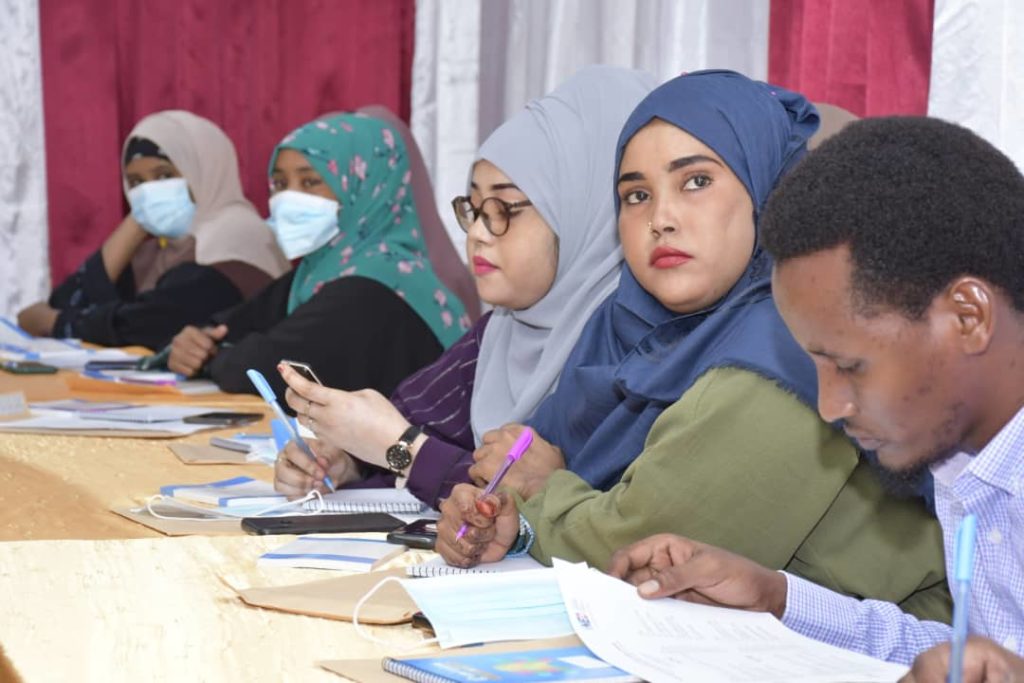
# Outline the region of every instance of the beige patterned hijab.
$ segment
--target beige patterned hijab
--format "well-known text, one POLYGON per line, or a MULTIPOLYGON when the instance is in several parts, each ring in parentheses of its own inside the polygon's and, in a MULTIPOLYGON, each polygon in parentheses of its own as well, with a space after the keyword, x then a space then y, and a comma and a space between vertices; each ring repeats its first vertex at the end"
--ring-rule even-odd
MULTIPOLYGON (((256 267, 274 278, 288 271, 291 265, 283 256, 270 229, 242 192, 235 149, 227 135, 211 121, 183 110, 169 110, 152 114, 140 120, 125 140, 125 147, 132 137, 147 138, 160 147, 186 179, 196 205, 196 211, 188 236, 174 240, 149 240, 138 250, 132 262, 138 292, 153 288, 162 274, 174 266, 191 261, 204 265, 228 261, 240 261, 256 267)), ((123 178, 125 194, 130 189, 123 178)))

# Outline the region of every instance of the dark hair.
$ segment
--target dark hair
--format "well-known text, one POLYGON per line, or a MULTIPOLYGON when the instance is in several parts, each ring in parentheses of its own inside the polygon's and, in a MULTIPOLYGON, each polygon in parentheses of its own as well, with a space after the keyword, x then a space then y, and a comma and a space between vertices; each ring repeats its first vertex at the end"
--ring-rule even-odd
POLYGON ((779 264, 794 258, 845 245, 849 248, 852 261, 852 286, 856 304, 869 313, 880 305, 898 310, 911 319, 920 319, 938 293, 959 275, 974 275, 1005 291, 1018 311, 1024 311, 1024 177, 1009 158, 970 130, 940 120, 920 117, 890 117, 863 120, 852 124, 807 156, 781 183, 769 199, 760 223, 763 244, 779 264))

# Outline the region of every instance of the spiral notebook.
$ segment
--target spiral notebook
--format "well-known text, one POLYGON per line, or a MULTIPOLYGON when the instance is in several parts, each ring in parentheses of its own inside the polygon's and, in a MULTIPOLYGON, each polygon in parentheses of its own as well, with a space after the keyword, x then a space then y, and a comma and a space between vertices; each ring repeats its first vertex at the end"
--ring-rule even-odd
POLYGON ((528 555, 513 557, 507 557, 498 562, 478 565, 470 568, 461 568, 447 564, 442 556, 437 556, 426 562, 406 567, 406 574, 411 577, 432 577, 450 575, 490 573, 497 573, 513 571, 545 568, 543 564, 528 555))
MULTIPOLYGON (((369 489, 343 489, 323 496, 324 512, 335 513, 379 512, 394 513, 418 513, 426 509, 425 505, 405 489, 389 488, 373 488, 369 489)), ((313 511, 318 508, 319 502, 314 500, 305 504, 306 510, 313 511)))
POLYGON ((383 658, 382 665, 383 670, 413 681, 428 683, 467 683, 483 681, 516 681, 524 683, 531 681, 600 681, 606 683, 637 683, 642 680, 597 658, 584 646, 514 652, 479 654, 440 655, 412 658, 383 658))

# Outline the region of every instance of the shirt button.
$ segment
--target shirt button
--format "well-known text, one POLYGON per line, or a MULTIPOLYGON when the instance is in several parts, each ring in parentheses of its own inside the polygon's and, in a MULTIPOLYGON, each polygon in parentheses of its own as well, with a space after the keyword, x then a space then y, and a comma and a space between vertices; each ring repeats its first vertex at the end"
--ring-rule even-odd
POLYGON ((1009 636, 1003 641, 1002 646, 1006 649, 1012 652, 1016 652, 1018 645, 1017 639, 1013 636, 1009 636))
POLYGON ((999 529, 994 528, 987 532, 987 540, 993 544, 1000 544, 1002 540, 1003 536, 999 529))

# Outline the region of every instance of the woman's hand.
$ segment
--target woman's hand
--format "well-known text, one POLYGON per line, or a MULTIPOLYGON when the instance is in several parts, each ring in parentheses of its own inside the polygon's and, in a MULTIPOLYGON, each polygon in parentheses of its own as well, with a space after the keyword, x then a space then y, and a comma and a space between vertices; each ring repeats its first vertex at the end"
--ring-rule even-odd
POLYGON ((18 314, 17 322, 20 327, 34 336, 45 337, 52 336, 53 328, 59 314, 59 311, 49 306, 47 302, 41 301, 22 309, 18 314))
MULTIPOLYGON (((336 451, 344 451, 365 462, 387 468, 385 456, 387 448, 396 442, 410 424, 388 399, 375 390, 365 390, 350 392, 328 388, 307 380, 286 364, 278 364, 278 370, 288 386, 286 401, 296 413, 300 422, 315 433, 324 444, 336 451)), ((425 437, 421 435, 411 450, 414 456, 425 437)))
POLYGON ((226 325, 219 325, 215 327, 198 328, 194 326, 187 326, 173 338, 168 364, 168 369, 186 377, 193 377, 217 354, 219 342, 229 333, 226 325))
POLYGON ((324 495, 329 492, 323 481, 325 475, 329 475, 336 487, 358 480, 359 474, 355 461, 345 452, 333 449, 317 440, 306 440, 317 457, 315 463, 292 441, 279 453, 274 465, 274 489, 291 499, 300 498, 315 489, 324 495))
MULTIPOLYGON (((535 431, 532 443, 519 460, 511 467, 500 484, 516 490, 524 499, 528 499, 543 487, 552 472, 565 468, 565 461, 560 450, 539 436, 535 431)), ((479 485, 485 485, 490 482, 506 460, 509 451, 525 427, 520 424, 508 424, 498 429, 487 432, 483 435, 481 445, 473 454, 475 464, 469 468, 468 472, 473 481, 479 485)))
POLYGON ((448 564, 460 567, 471 567, 481 563, 497 562, 502 559, 515 542, 519 532, 519 517, 515 501, 503 492, 480 497, 484 491, 468 484, 458 484, 452 491, 451 496, 441 503, 440 509, 442 516, 438 524, 438 535, 434 550, 442 555, 448 564), (468 529, 460 539, 455 538, 464 523, 468 529))

